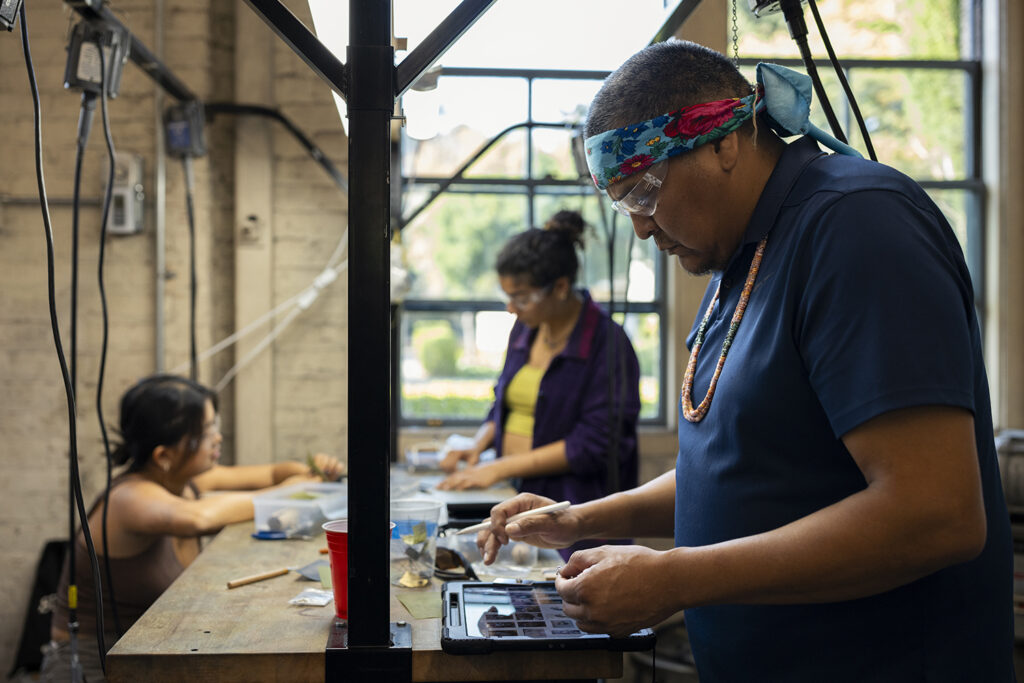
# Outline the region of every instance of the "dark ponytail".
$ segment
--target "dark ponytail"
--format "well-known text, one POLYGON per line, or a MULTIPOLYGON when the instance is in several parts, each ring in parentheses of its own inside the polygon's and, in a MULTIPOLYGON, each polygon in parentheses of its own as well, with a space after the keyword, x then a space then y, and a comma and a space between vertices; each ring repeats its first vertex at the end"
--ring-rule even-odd
POLYGON ((585 222, 577 211, 561 210, 547 221, 543 229, 533 228, 513 236, 500 251, 496 260, 496 269, 499 276, 526 277, 533 287, 547 287, 562 277, 567 277, 571 286, 575 281, 579 266, 576 248, 584 249, 585 222))
POLYGON ((128 465, 128 471, 135 472, 143 469, 157 445, 171 447, 182 442, 186 436, 196 440, 202 436, 206 401, 211 401, 216 411, 217 405, 217 395, 205 386, 179 376, 160 374, 145 378, 129 389, 120 400, 120 435, 122 440, 111 456, 117 466, 128 465))

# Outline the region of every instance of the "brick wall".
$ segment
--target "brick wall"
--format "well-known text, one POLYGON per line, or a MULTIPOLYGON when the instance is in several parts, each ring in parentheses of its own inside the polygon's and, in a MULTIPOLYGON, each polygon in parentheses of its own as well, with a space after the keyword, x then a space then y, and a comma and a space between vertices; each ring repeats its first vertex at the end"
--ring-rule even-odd
MULTIPOLYGON (((0 607, 0 667, 5 671, 13 661, 38 555, 47 539, 66 537, 68 431, 64 392, 49 323, 43 227, 36 192, 33 159, 32 106, 21 49, 19 25, 12 34, 0 34, 0 128, 5 132, 0 165, 0 387, 0 511, 0 544, 3 548, 0 589, 8 598, 0 607)), ((154 192, 156 86, 132 63, 125 67, 120 96, 108 104, 115 149, 143 155, 146 165, 146 229, 141 235, 107 238, 105 278, 111 327, 102 407, 109 426, 115 426, 119 396, 133 381, 156 370, 154 192)), ((303 457, 308 449, 343 453, 345 434, 345 336, 347 290, 344 275, 268 349, 273 358, 274 458, 303 457)), ((344 227, 345 200, 323 172, 281 126, 273 125, 274 179, 273 298, 282 302, 310 283, 334 248, 344 227)), ((65 352, 69 352, 70 235, 74 156, 79 96, 63 89, 66 31, 75 16, 60 2, 28 4, 29 32, 43 109, 44 164, 56 245, 56 292, 65 352)), ((198 295, 197 334, 200 351, 234 330, 234 133, 232 117, 223 117, 207 127, 209 155, 195 162, 198 295)), ((106 151, 98 114, 87 149, 81 187, 78 352, 78 430, 83 488, 87 503, 102 490, 105 472, 95 401, 101 332, 96 270, 106 151)), ((206 101, 233 101, 235 13, 249 9, 224 0, 164 0, 164 62, 191 89, 206 101)), ((344 170, 347 144, 329 90, 278 40, 272 76, 278 106, 344 170)), ((188 360, 188 242, 182 166, 169 158, 167 170, 164 369, 174 369, 188 360)), ((153 50, 157 18, 150 0, 119 0, 115 12, 142 42, 153 50)), ((213 385, 237 359, 229 350, 200 365, 200 380, 213 385)), ((232 388, 229 384, 220 401, 226 424, 225 461, 232 462, 232 388)), ((297 0, 287 4, 311 27, 305 2, 297 0)))
MULTIPOLYGON (((331 286, 325 290, 307 313, 299 317, 275 342, 272 382, 276 390, 272 413, 274 453, 279 458, 304 459, 309 452, 325 451, 343 455, 347 440, 347 274, 343 272, 331 286)), ((275 305, 311 284, 339 243, 346 226, 347 200, 327 173, 312 160, 296 140, 275 123, 273 215, 274 270, 273 281, 275 305)), ((273 52, 274 98, 283 113, 300 127, 343 172, 347 175, 347 143, 334 100, 327 88, 282 41, 277 40, 273 52)), ((312 22, 304 3, 290 3, 295 14, 311 28, 312 22)))

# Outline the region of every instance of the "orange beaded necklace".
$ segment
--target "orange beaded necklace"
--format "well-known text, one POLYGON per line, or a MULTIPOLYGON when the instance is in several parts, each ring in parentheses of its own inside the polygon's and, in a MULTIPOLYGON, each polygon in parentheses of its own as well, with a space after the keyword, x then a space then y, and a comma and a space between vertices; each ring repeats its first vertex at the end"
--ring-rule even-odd
POLYGON ((711 380, 706 396, 696 408, 693 407, 691 397, 697 358, 704 341, 708 324, 716 302, 719 298, 720 285, 709 305, 698 329, 685 373, 681 392, 682 410, 685 419, 690 422, 699 422, 707 415, 727 355, 744 314, 760 266, 767 239, 766 235, 758 244, 742 291, 731 321, 714 374, 711 380))

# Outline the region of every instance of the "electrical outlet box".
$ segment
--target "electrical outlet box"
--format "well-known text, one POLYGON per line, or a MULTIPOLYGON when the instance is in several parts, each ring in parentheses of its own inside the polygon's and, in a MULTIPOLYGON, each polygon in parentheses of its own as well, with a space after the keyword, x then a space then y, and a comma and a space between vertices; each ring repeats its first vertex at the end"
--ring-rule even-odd
POLYGON ((108 214, 106 230, 109 234, 122 235, 136 234, 142 232, 144 225, 144 161, 141 155, 121 152, 117 152, 115 157, 114 180, 111 192, 111 206, 108 214))
POLYGON ((126 31, 112 28, 84 20, 75 25, 70 38, 65 74, 65 88, 91 92, 99 94, 104 80, 108 97, 115 98, 119 91, 123 70, 130 48, 130 34, 126 31), (105 80, 102 72, 100 54, 101 49, 106 72, 105 80))
POLYGON ((165 130, 165 138, 168 155, 178 158, 197 158, 205 155, 206 151, 204 131, 205 123, 205 114, 202 104, 197 101, 189 101, 167 107, 164 114, 165 130))
POLYGON ((8 31, 12 31, 21 5, 21 0, 0 0, 0 27, 8 31))

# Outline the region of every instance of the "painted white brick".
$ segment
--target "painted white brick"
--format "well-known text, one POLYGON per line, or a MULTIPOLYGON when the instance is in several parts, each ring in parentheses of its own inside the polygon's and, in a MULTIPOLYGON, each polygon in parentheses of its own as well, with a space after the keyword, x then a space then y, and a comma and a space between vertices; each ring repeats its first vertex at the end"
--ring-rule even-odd
MULTIPOLYGON (((0 424, 4 448, 0 456, 0 543, 4 549, 0 588, 8 595, 26 595, 44 540, 66 535, 68 424, 63 386, 50 329, 42 219, 38 205, 0 205, 0 424)), ((347 283, 342 275, 274 346, 274 459, 303 458, 309 450, 346 454, 347 283)), ((274 125, 273 298, 279 302, 301 291, 320 270, 344 229, 346 202, 327 175, 282 127, 274 125)), ((224 116, 208 128, 209 157, 195 161, 197 250, 199 288, 197 318, 201 349, 233 331, 234 266, 233 262, 234 122, 224 116)), ((111 326, 102 407, 109 426, 116 421, 119 396, 130 384, 154 370, 155 259, 151 201, 144 234, 107 240, 105 275, 111 326)), ((166 0, 164 61, 185 84, 205 100, 232 101, 235 3, 222 0, 166 0)), ((33 55, 41 92, 45 171, 50 198, 71 198, 79 96, 63 89, 64 43, 69 10, 60 3, 32 3, 28 8, 33 55)), ((105 465, 95 405, 101 327, 96 270, 100 209, 85 205, 80 214, 78 445, 84 496, 89 503, 105 485, 105 465)), ((36 197, 31 102, 18 39, 0 36, 0 63, 18 67, 0 70, 0 125, 9 132, 0 163, 0 196, 30 199, 36 197)), ((329 89, 280 42, 274 47, 274 90, 278 106, 345 171, 346 143, 329 89)), ((165 283, 166 368, 186 361, 188 353, 188 251, 182 168, 170 159, 167 170, 167 279, 165 283)), ((125 69, 120 96, 107 104, 116 149, 145 156, 147 196, 153 198, 154 84, 130 63, 125 69)), ((70 207, 51 205, 55 243, 57 310, 67 347, 70 292, 70 207)), ((98 115, 84 158, 81 197, 94 202, 103 196, 106 148, 98 115)), ((154 29, 153 4, 147 0, 121 0, 117 13, 142 41, 152 48, 154 29)), ((15 599, 0 606, 0 662, 11 661, 26 605, 15 599)), ((236 361, 230 350, 201 365, 201 380, 213 383, 236 361)), ((225 420, 225 459, 231 460, 233 396, 230 389, 220 398, 225 420)), ((310 22, 303 2, 287 2, 303 21, 310 22)))

